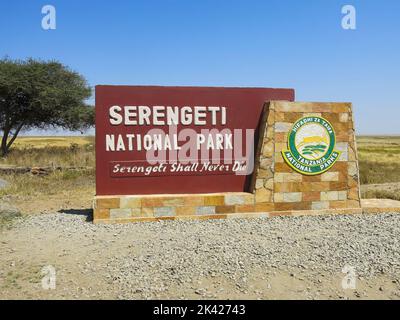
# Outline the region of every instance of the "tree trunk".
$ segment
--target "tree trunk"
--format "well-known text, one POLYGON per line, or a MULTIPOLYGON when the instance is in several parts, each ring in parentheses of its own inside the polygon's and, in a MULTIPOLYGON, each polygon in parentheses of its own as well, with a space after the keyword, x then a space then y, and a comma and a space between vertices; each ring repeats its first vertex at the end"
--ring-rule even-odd
POLYGON ((21 123, 17 128, 15 132, 10 140, 7 144, 7 153, 13 143, 17 137, 19 133, 23 126, 23 123, 21 123))
POLYGON ((11 146, 17 137, 19 133, 23 126, 23 123, 21 123, 17 128, 16 130, 9 141, 8 142, 8 138, 10 134, 11 129, 9 128, 5 128, 3 132, 3 135, 1 143, 0 152, 2 157, 6 156, 7 155, 9 151, 11 146))
POLYGON ((8 150, 7 146, 7 142, 10 130, 9 128, 4 128, 3 131, 3 135, 0 148, 0 152, 2 157, 3 157, 7 154, 8 150))

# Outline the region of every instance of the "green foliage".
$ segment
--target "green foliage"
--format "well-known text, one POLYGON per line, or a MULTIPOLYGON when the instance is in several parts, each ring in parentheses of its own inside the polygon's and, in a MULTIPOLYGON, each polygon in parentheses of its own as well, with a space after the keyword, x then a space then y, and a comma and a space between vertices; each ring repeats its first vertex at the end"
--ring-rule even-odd
POLYGON ((44 61, 29 59, 25 61, 2 59, 0 63, 0 129, 3 133, 1 148, 2 155, 6 154, 17 136, 22 129, 37 128, 43 129, 51 127, 59 127, 72 130, 81 130, 94 125, 94 111, 92 107, 86 104, 85 100, 91 96, 91 89, 82 76, 56 61, 44 61))

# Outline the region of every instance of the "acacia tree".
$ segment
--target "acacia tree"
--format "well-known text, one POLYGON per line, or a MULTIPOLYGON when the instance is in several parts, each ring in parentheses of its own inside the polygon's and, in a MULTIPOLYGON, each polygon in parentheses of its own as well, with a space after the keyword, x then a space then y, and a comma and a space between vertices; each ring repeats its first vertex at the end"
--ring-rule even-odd
POLYGON ((24 61, 5 59, 0 60, 0 129, 3 135, 1 140, 0 153, 4 157, 9 151, 11 146, 21 131, 30 128, 46 129, 59 127, 72 130, 82 130, 94 125, 94 108, 84 102, 91 96, 91 90, 83 76, 71 70, 57 61, 45 61, 30 59, 24 61))

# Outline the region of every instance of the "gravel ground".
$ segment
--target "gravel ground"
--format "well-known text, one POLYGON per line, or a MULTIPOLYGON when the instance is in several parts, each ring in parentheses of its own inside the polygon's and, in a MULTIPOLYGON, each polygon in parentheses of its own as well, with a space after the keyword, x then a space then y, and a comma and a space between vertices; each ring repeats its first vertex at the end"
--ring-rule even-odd
POLYGON ((0 230, 0 289, 0 298, 54 298, 58 299, 105 298, 138 299, 170 298, 181 299, 189 298, 202 299, 270 299, 281 298, 298 299, 379 298, 400 299, 400 214, 299 217, 286 217, 269 219, 189 221, 172 221, 130 224, 94 225, 87 221, 86 211, 65 213, 45 214, 16 219, 13 228, 0 230), (41 268, 49 265, 54 266, 57 273, 57 286, 55 290, 44 290, 41 285, 41 268), (356 276, 356 288, 344 290, 341 284, 345 274, 341 272, 345 265, 355 268, 356 276))

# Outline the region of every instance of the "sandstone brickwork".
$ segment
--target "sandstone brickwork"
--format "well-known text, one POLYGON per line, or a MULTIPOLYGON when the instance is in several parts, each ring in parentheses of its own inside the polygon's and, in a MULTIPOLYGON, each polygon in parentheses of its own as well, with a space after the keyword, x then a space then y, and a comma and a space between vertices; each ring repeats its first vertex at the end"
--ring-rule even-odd
POLYGON ((265 200, 261 197, 257 198, 257 194, 266 194, 265 202, 273 202, 275 211, 302 210, 320 210, 333 209, 360 208, 359 173, 352 108, 350 103, 326 103, 290 102, 278 101, 269 103, 266 129, 260 163, 269 161, 272 154, 272 163, 271 170, 267 171, 260 165, 257 177, 256 192, 256 200, 259 204, 265 200), (315 116, 324 118, 330 122, 336 132, 336 144, 335 149, 341 152, 340 158, 328 171, 318 175, 310 176, 299 173, 290 167, 284 160, 281 152, 287 148, 288 133, 297 120, 307 116, 315 116))

